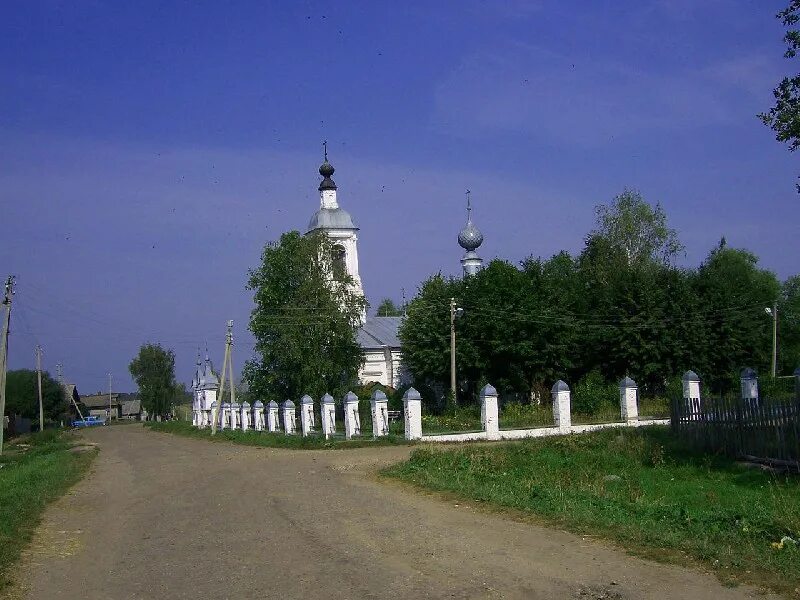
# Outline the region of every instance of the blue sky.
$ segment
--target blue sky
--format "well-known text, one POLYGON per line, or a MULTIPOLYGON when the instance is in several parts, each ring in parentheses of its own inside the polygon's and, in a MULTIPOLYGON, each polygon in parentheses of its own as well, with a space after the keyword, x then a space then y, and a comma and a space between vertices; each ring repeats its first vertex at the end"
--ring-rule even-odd
POLYGON ((531 254, 548 256, 564 248, 577 253, 593 223, 593 208, 631 186, 664 208, 686 247, 685 265, 698 265, 721 236, 760 255, 762 264, 783 278, 798 272, 800 205, 794 186, 800 164, 754 116, 771 106, 771 88, 796 65, 782 58, 782 26, 773 16, 786 2, 735 0, 645 0, 598 3, 568 1, 342 2, 86 2, 9 1, 0 7, 0 274, 18 275, 10 350, 10 368, 32 367, 36 342, 45 347, 44 364, 52 372, 57 361, 83 394, 105 387, 109 370, 118 389, 133 389, 126 366, 143 341, 158 341, 176 350, 178 379, 189 381, 197 346, 208 344, 213 358, 220 363, 226 319, 236 320, 236 369, 251 354, 252 340, 245 329, 252 299, 244 287, 247 269, 256 265, 262 245, 290 229, 303 229, 317 206, 321 140, 328 139, 340 201, 360 226, 361 278, 371 302, 413 291, 432 272, 458 273, 460 254, 455 237, 464 220, 464 189, 472 189, 476 222, 486 235, 481 255, 517 261, 531 254))

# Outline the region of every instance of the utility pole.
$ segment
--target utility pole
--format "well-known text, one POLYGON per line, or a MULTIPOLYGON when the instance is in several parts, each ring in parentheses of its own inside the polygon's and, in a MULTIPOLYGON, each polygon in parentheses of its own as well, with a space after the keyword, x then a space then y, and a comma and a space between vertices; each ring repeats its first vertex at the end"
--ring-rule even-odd
POLYGON ((43 408, 42 389, 41 368, 42 346, 37 344, 35 351, 36 353, 37 369, 38 391, 39 415, 40 431, 44 431, 44 419, 43 408))
POLYGON ((0 339, 0 455, 2 454, 5 419, 5 404, 8 340, 12 299, 14 292, 15 276, 8 276, 5 284, 4 295, 2 303, 5 308, 5 313, 3 321, 2 333, 0 339))
POLYGON ((771 317, 773 321, 772 357, 771 373, 774 380, 776 378, 777 370, 777 330, 778 314, 777 303, 774 303, 772 307, 765 307, 765 313, 771 317))
POLYGON ((232 405, 235 399, 235 394, 232 371, 232 356, 233 336, 232 332, 233 324, 233 320, 227 321, 227 328, 224 357, 221 375, 222 375, 220 383, 219 394, 217 398, 217 407, 216 412, 212 411, 212 422, 211 427, 212 431, 212 435, 215 435, 219 421, 219 415, 225 416, 222 408, 226 377, 227 373, 230 372, 231 400, 232 405))
POLYGON ((108 376, 108 392, 109 394, 108 399, 107 420, 107 424, 110 425, 111 423, 111 419, 112 397, 112 375, 109 371, 108 376))

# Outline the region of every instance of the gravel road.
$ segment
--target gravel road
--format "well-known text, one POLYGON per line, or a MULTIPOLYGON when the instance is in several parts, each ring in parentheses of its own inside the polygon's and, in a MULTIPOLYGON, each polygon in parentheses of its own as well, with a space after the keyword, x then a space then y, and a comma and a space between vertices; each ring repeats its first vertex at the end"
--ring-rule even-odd
POLYGON ((49 508, 31 546, 17 567, 18 586, 8 592, 17 599, 151 599, 284 598, 290 599, 435 598, 685 598, 690 600, 762 597, 749 588, 723 588, 712 575, 636 559, 600 543, 560 531, 537 527, 456 503, 412 492, 395 484, 376 481, 372 474, 378 466, 405 458, 408 448, 375 448, 341 451, 296 451, 254 448, 215 443, 152 432, 136 424, 88 430, 82 436, 101 448, 90 474, 64 497, 49 508))

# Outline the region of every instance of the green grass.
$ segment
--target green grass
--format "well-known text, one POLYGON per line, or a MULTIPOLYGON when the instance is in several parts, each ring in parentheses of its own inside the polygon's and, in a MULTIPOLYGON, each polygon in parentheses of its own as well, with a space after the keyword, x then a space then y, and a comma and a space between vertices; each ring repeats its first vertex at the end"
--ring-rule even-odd
POLYGON ((383 474, 426 488, 514 511, 544 523, 616 541, 630 552, 659 560, 701 564, 714 571, 725 583, 751 582, 785 593, 800 595, 800 546, 788 541, 780 544, 785 535, 800 540, 800 479, 745 468, 724 457, 697 454, 672 438, 666 426, 624 430, 605 430, 587 434, 490 445, 470 445, 456 449, 417 449, 408 461, 384 470, 383 474))
POLYGON ((30 540, 46 506, 59 497, 83 475, 96 452, 92 451, 78 454, 69 452, 70 444, 67 434, 52 429, 44 432, 18 438, 5 445, 0 461, 0 591, 10 583, 9 569, 30 540))
POLYGON ((345 439, 343 433, 339 433, 332 438, 327 440, 319 433, 306 437, 297 434, 288 436, 283 433, 258 432, 252 429, 246 432, 239 430, 233 431, 229 429, 220 430, 212 437, 210 428, 198 429, 189 422, 181 421, 169 421, 167 422, 146 422, 145 426, 157 431, 217 442, 231 442, 236 444, 253 446, 298 449, 343 449, 408 444, 404 437, 391 434, 387 436, 373 439, 371 435, 371 428, 367 435, 349 440, 345 439))

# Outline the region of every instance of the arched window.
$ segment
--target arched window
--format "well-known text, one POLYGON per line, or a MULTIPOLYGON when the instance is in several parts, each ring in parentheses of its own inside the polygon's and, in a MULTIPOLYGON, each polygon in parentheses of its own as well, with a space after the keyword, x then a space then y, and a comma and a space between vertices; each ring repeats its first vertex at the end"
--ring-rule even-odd
POLYGON ((332 271, 334 280, 343 281, 347 273, 345 260, 346 254, 345 249, 339 245, 334 245, 331 252, 332 271))

